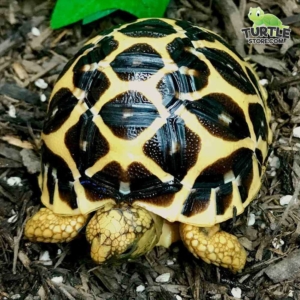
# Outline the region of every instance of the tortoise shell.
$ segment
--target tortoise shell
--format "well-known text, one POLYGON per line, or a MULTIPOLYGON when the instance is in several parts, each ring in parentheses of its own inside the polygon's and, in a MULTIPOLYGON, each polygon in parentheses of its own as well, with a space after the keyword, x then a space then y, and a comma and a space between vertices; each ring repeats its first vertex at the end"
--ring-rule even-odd
POLYGON ((266 103, 266 94, 253 70, 221 37, 206 29, 197 27, 187 22, 167 19, 141 19, 135 22, 119 26, 103 33, 90 40, 67 64, 60 75, 52 93, 43 130, 42 167, 40 182, 43 204, 55 213, 64 215, 87 214, 107 204, 125 202, 143 207, 169 220, 202 226, 209 226, 232 218, 234 207, 239 215, 256 195, 260 187, 269 145, 271 141, 271 131, 269 127, 270 113, 266 103))

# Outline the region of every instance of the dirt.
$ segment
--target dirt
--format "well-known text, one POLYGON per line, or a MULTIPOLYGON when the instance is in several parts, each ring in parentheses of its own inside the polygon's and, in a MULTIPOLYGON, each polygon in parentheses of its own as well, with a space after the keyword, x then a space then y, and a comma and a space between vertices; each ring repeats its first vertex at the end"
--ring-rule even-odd
POLYGON ((300 259, 299 248, 300 220, 299 197, 300 157, 300 106, 299 102, 300 64, 300 6, 295 0, 265 0, 259 2, 262 9, 277 16, 292 29, 291 38, 283 45, 249 45, 239 29, 252 26, 247 16, 250 6, 255 7, 258 2, 245 0, 207 1, 188 0, 172 1, 166 12, 166 17, 188 20, 210 29, 224 37, 241 55, 247 57, 255 67, 269 94, 269 104, 272 111, 272 129, 274 137, 267 170, 260 192, 243 214, 223 224, 224 229, 236 235, 248 252, 247 265, 241 273, 233 274, 229 271, 197 260, 179 243, 173 245, 170 249, 156 248, 144 257, 117 265, 96 266, 89 257, 89 247, 83 235, 68 244, 45 244, 31 243, 23 237, 24 223, 40 206, 37 176, 39 172, 40 138, 48 100, 57 76, 65 64, 88 39, 102 30, 123 22, 134 20, 133 16, 119 12, 84 26, 80 22, 58 30, 50 30, 49 22, 55 1, 16 1, 0 0, 0 245, 0 299, 113 299, 117 300, 134 299, 176 300, 197 299, 300 299, 300 273, 297 268, 297 263, 300 259), (41 33, 36 37, 32 31, 33 26, 41 33))

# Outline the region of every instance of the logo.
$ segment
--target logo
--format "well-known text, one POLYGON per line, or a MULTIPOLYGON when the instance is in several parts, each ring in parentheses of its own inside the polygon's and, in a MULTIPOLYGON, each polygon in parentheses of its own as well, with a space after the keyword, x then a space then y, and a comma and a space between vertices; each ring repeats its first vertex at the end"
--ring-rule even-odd
POLYGON ((241 29, 245 36, 249 44, 283 44, 286 40, 290 38, 290 34, 291 30, 289 27, 282 24, 281 20, 272 14, 265 14, 263 10, 260 7, 254 8, 251 7, 248 14, 248 18, 253 22, 253 26, 249 28, 245 28, 241 29))

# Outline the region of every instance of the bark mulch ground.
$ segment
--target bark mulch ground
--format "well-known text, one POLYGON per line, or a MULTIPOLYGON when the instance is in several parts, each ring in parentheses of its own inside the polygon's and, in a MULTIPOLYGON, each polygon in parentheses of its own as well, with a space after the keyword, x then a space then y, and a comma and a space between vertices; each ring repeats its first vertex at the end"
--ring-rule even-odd
POLYGON ((88 245, 83 236, 68 244, 51 245, 30 243, 22 237, 25 220, 40 206, 37 178, 40 167, 39 162, 40 136, 48 100, 54 83, 63 66, 81 47, 88 39, 102 30, 122 22, 133 20, 132 16, 118 12, 103 19, 84 26, 79 23, 54 31, 49 28, 49 19, 54 5, 53 1, 30 0, 18 1, 0 0, 0 299, 117 299, 153 299, 157 300, 206 299, 300 299, 300 211, 299 207, 300 147, 300 104, 299 100, 300 66, 300 5, 294 0, 265 0, 261 1, 229 0, 200 1, 196 0, 174 0, 170 4, 165 16, 191 21, 219 33, 233 45, 241 55, 248 57, 266 86, 272 111, 272 126, 274 141, 267 172, 264 178, 262 187, 257 197, 242 215, 222 225, 237 236, 248 252, 247 266, 242 273, 234 275, 228 271, 197 260, 179 243, 168 249, 156 248, 145 257, 116 266, 95 266, 89 257, 88 245), (247 16, 250 7, 258 4, 269 13, 275 14, 292 29, 292 37, 283 45, 248 45, 240 29, 252 25, 247 16))

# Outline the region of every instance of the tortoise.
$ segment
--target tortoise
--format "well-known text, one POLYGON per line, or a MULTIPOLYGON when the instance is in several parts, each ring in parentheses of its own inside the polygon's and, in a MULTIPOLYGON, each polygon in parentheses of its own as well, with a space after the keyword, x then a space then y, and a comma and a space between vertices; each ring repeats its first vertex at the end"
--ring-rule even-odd
POLYGON ((269 125, 270 111, 267 105, 267 95, 252 67, 217 34, 182 20, 148 18, 117 26, 94 37, 68 62, 59 76, 52 92, 42 135, 42 169, 39 178, 43 206, 25 225, 25 235, 30 241, 51 243, 70 242, 86 226, 86 239, 91 245, 91 257, 97 264, 138 257, 148 252, 157 245, 167 246, 180 238, 191 253, 206 262, 227 268, 234 272, 242 270, 246 260, 246 252, 235 236, 221 230, 220 223, 242 213, 259 191, 272 135, 269 125))

